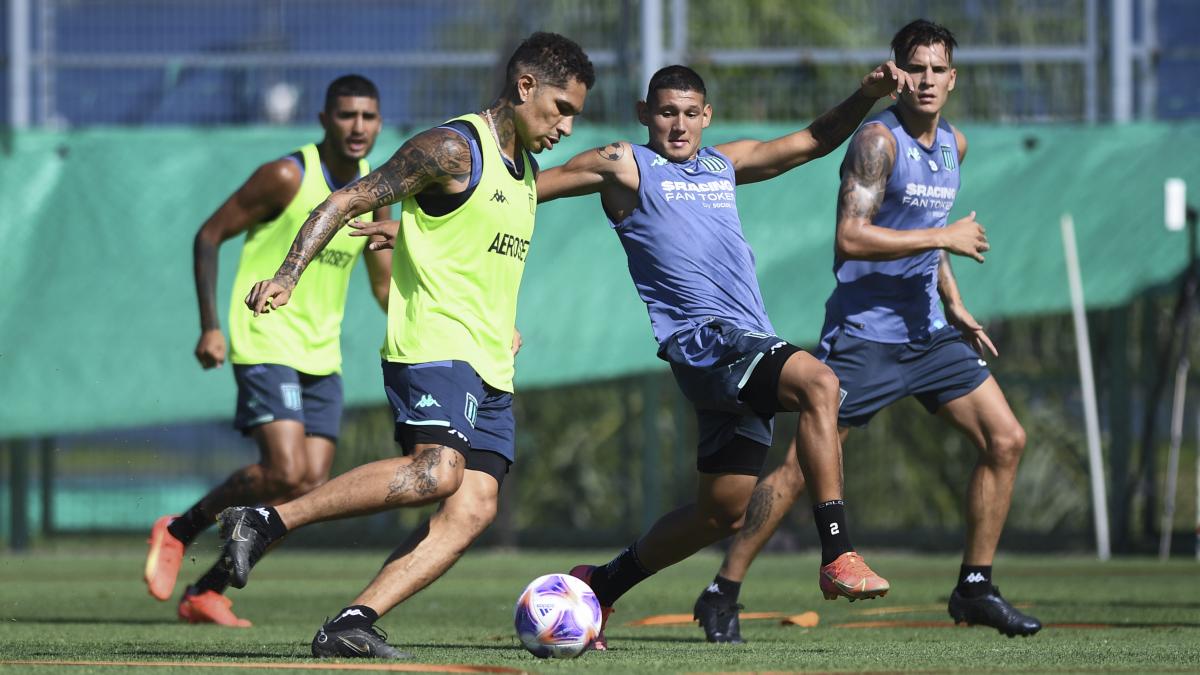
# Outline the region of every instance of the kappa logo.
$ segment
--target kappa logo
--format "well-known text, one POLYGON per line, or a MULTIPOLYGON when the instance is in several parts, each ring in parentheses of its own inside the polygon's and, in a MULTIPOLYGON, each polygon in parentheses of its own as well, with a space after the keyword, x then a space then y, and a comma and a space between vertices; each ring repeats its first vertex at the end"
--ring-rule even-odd
POLYGON ((722 594, 717 584, 714 581, 706 590, 707 593, 718 594, 722 594))
POLYGON ((254 509, 263 517, 264 521, 269 521, 270 513, 267 509, 262 507, 257 507, 259 508, 254 509))
POLYGON ((784 341, 780 341, 772 345, 769 351, 769 356, 774 356, 777 350, 781 347, 787 343, 784 341))
POLYGON ((358 616, 366 618, 366 616, 361 610, 357 609, 348 609, 345 611, 334 620, 337 621, 350 616, 358 616))
POLYGON ((501 203, 506 203, 509 201, 505 196, 500 189, 496 189, 489 201, 501 203))
POLYGON ((661 156, 657 156, 652 160, 651 165, 652 167, 663 166, 667 164, 668 160, 661 156))
POLYGON ((418 408, 437 407, 441 407, 435 398, 429 394, 424 394, 419 400, 415 407, 418 408))
POLYGON ((963 580, 967 583, 982 583, 988 580, 980 573, 976 572, 972 572, 963 580))
POLYGON ((920 158, 920 154, 916 147, 910 147, 907 153, 908 157, 913 160, 917 160, 920 158))

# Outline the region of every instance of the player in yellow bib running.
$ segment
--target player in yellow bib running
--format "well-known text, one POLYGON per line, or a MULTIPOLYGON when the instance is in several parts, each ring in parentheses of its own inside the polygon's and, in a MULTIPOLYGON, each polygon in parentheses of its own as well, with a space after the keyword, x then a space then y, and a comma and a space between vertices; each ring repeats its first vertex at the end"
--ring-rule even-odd
MULTIPOLYGON (((201 227, 194 242, 194 265, 202 332, 194 353, 204 369, 219 368, 226 359, 226 342, 217 317, 215 297, 218 247, 228 239, 246 233, 235 283, 229 323, 232 361, 238 392, 235 426, 255 439, 261 454, 259 462, 240 468, 180 516, 161 516, 153 526, 144 575, 150 594, 161 601, 172 596, 185 548, 229 505, 250 503, 273 504, 300 496, 327 480, 339 431, 342 403, 340 329, 352 265, 360 254, 365 258, 376 300, 386 309, 391 251, 366 250, 363 239, 340 234, 324 249, 293 296, 288 312, 255 319, 238 306, 245 288, 274 269, 311 211, 334 191, 370 171, 366 160, 381 127, 378 91, 373 83, 358 75, 346 75, 329 84, 320 118, 325 138, 318 144, 309 144, 283 158, 263 164, 201 227)), ((228 575, 216 565, 186 589, 178 608, 180 618, 189 622, 245 627, 251 623, 234 615, 224 594, 228 575)), ((389 217, 386 206, 373 212, 376 219, 389 217)))
POLYGON ((532 157, 570 133, 594 79, 592 64, 577 44, 559 34, 535 33, 518 47, 507 64, 505 88, 497 100, 482 112, 465 115, 414 136, 384 165, 351 187, 335 192, 312 213, 274 277, 255 284, 245 302, 261 320, 291 312, 291 301, 303 286, 302 276, 353 216, 398 201, 402 206, 392 270, 387 337, 382 352, 385 389, 396 416, 395 438, 406 455, 361 465, 298 499, 270 508, 231 507, 220 515, 223 555, 235 586, 241 587, 266 548, 288 532, 310 523, 440 502, 437 512, 411 534, 362 593, 323 625, 311 642, 314 657, 405 658, 373 626, 377 618, 442 576, 495 517, 500 486, 515 456, 515 426, 512 412, 513 342, 517 294, 534 225, 537 167, 532 157))

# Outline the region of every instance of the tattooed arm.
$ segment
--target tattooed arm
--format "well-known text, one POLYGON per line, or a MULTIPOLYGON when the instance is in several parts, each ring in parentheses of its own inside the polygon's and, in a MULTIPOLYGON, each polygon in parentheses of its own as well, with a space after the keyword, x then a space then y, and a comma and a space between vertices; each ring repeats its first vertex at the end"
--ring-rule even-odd
POLYGON ((911 75, 889 61, 874 69, 863 78, 860 89, 834 108, 824 113, 803 130, 769 141, 740 140, 720 145, 716 148, 732 160, 738 184, 752 183, 775 177, 797 166, 830 153, 849 138, 879 98, 889 95, 894 96, 905 89, 913 87, 911 75))
POLYGON ((837 212, 836 253, 840 259, 893 260, 934 249, 943 249, 958 255, 970 256, 981 262, 988 245, 983 227, 974 220, 974 213, 946 227, 910 230, 895 230, 874 225, 872 220, 877 214, 885 196, 885 188, 895 160, 896 148, 895 141, 890 132, 880 124, 871 124, 863 127, 852 140, 843 164, 837 212))
POLYGON ((256 224, 268 221, 279 216, 299 191, 302 175, 300 168, 294 161, 286 158, 264 164, 205 221, 194 238, 193 249, 195 285, 199 309, 201 334, 194 351, 195 356, 204 369, 220 367, 226 358, 227 346, 217 314, 215 294, 217 281, 219 247, 225 241, 240 234, 256 224))
POLYGON ((461 192, 465 187, 471 171, 470 150, 465 138, 450 129, 436 128, 422 132, 408 141, 383 165, 357 181, 333 193, 313 211, 298 233, 287 256, 273 278, 256 283, 246 298, 246 304, 256 315, 282 306, 286 303, 305 268, 343 226, 353 217, 402 200, 425 190, 447 193, 461 192))
POLYGON ((546 202, 558 198, 600 193, 603 206, 610 218, 617 222, 624 219, 632 209, 637 207, 640 178, 631 145, 627 142, 617 141, 601 147, 582 152, 562 165, 542 171, 537 180, 538 202, 546 202))

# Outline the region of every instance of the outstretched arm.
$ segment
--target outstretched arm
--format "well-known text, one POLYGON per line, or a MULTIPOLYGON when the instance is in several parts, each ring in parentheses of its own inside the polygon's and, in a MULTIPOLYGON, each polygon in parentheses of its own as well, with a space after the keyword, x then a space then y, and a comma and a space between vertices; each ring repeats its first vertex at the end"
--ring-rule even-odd
POLYGON ((193 244, 194 275, 199 311, 201 335, 194 351, 196 358, 204 369, 220 367, 225 360, 227 347, 217 312, 217 305, 215 297, 218 268, 219 247, 225 241, 240 234, 256 224, 270 220, 283 211, 299 190, 301 173, 295 162, 283 159, 263 165, 204 222, 195 236, 193 244))
POLYGON ((717 146, 717 149, 733 161, 738 184, 754 183, 774 177, 811 160, 827 155, 843 143, 855 130, 879 98, 890 95, 895 96, 905 89, 913 87, 911 76, 889 60, 864 76, 860 89, 837 106, 823 114, 805 129, 770 141, 741 140, 717 146))
POLYGON ((872 222, 883 202, 887 181, 895 161, 896 147, 894 138, 886 128, 878 124, 870 124, 863 127, 852 140, 842 167, 842 176, 837 212, 836 253, 841 259, 894 260, 934 249, 944 249, 954 254, 968 256, 983 262, 982 253, 989 250, 984 228, 974 220, 975 212, 946 227, 910 230, 896 230, 877 226, 872 222))
POLYGON ((538 203, 546 202, 562 197, 581 196, 604 191, 605 186, 628 183, 630 172, 636 178, 636 164, 633 159, 630 144, 624 141, 617 141, 600 147, 585 151, 573 157, 563 165, 544 170, 537 176, 538 203))
POLYGON ((272 279, 256 283, 246 298, 246 305, 257 314, 285 305, 305 268, 340 229, 353 217, 396 202, 435 186, 440 190, 458 187, 470 174, 470 150, 466 140, 459 134, 448 129, 436 128, 422 132, 405 143, 385 164, 361 179, 333 193, 313 211, 298 233, 287 256, 272 279))

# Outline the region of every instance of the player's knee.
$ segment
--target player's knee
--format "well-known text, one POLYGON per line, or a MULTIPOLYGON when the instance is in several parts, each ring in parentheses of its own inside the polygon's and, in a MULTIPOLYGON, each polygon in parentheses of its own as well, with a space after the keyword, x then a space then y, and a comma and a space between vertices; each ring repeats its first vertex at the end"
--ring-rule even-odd
POLYGON ((803 391, 802 402, 815 410, 830 410, 836 413, 840 396, 840 382, 837 376, 829 367, 822 363, 812 365, 810 374, 803 381, 801 386, 803 391))
POLYGON ((765 480, 782 493, 797 496, 802 493, 805 487, 805 480, 797 460, 781 463, 765 480))
POLYGON ((264 487, 271 497, 285 497, 298 496, 308 483, 307 468, 302 461, 288 460, 264 465, 264 487))
POLYGON ((737 533, 742 528, 745 518, 746 504, 719 503, 710 505, 702 515, 704 525, 715 534, 723 537, 737 533))
POLYGON ((495 496, 473 496, 468 502, 460 505, 453 514, 454 521, 458 530, 473 540, 485 531, 495 519, 498 509, 498 503, 495 496))
POLYGON ((442 447, 428 449, 418 454, 409 469, 418 474, 417 484, 431 500, 445 499, 458 491, 463 481, 465 460, 462 454, 456 450, 442 446, 442 447))
POLYGON ((1022 426, 1014 421, 1009 427, 992 435, 988 440, 987 453, 992 463, 1000 466, 1015 467, 1019 461, 1026 445, 1026 433, 1022 426))

